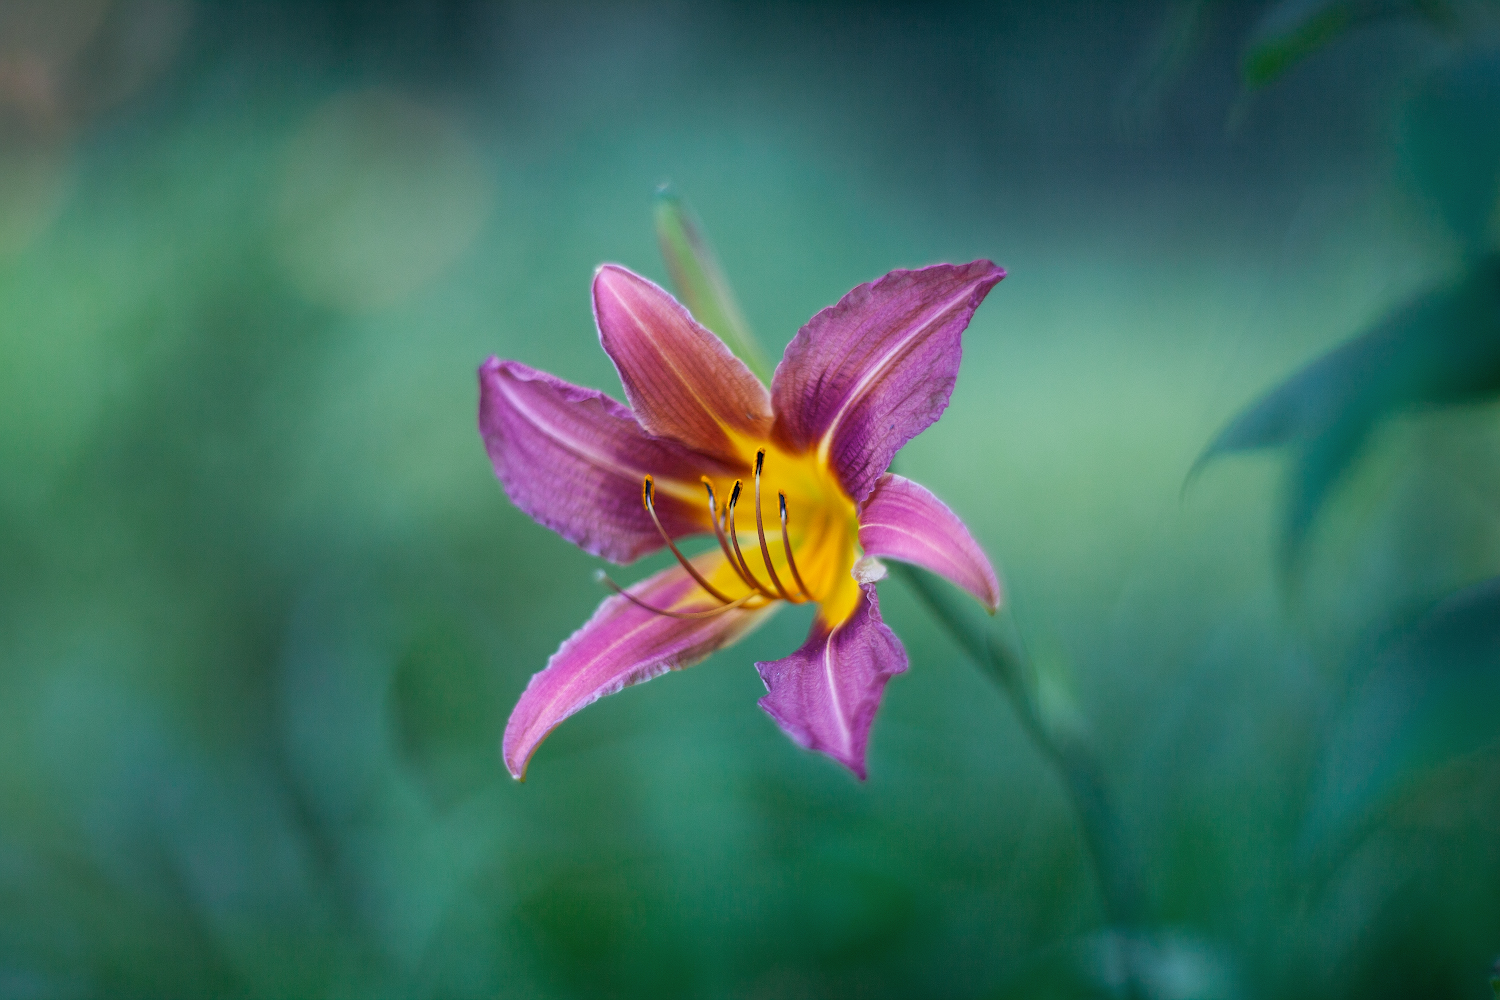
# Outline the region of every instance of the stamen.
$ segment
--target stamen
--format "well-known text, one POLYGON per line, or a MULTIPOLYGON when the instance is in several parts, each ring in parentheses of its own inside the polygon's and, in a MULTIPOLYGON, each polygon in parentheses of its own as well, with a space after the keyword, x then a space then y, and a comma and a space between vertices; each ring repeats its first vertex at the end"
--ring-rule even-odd
POLYGON ((654 508, 654 481, 652 476, 648 474, 643 479, 643 503, 664 540, 681 565, 703 589, 723 604, 731 604, 732 600, 710 584, 702 575, 683 555, 663 527, 654 508))
POLYGON ((737 537, 734 514, 741 491, 743 482, 736 479, 731 495, 726 514, 730 539, 741 570, 749 584, 766 597, 775 600, 777 596, 761 584, 750 570, 741 550, 737 537))
POLYGON ((755 467, 755 510, 757 531, 762 557, 772 583, 779 595, 789 602, 799 603, 786 590, 779 579, 771 559, 763 524, 761 498, 761 475, 766 449, 760 449, 757 453, 755 467))
POLYGON ((602 569, 596 572, 597 579, 616 593, 642 609, 658 615, 680 619, 702 619, 716 616, 738 608, 757 595, 752 592, 736 600, 715 608, 697 612, 678 612, 657 608, 634 596, 611 579, 602 569))
POLYGON ((799 589, 806 600, 811 600, 808 589, 802 579, 793 557, 793 551, 789 539, 787 506, 784 492, 778 491, 783 546, 790 570, 799 589))
POLYGON ((707 491, 711 519, 715 534, 728 563, 742 581, 753 590, 756 586, 745 574, 730 548, 730 544, 724 532, 724 526, 716 506, 716 496, 711 482, 706 476, 699 477, 707 491))

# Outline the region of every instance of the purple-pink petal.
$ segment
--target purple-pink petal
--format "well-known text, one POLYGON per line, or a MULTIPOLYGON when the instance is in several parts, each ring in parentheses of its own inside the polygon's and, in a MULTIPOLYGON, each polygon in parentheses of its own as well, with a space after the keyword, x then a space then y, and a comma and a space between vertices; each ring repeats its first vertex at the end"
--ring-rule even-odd
MULTIPOLYGON (((654 614, 618 595, 605 599, 588 622, 563 643, 544 669, 533 676, 511 715, 502 742, 502 755, 511 774, 520 780, 535 749, 560 722, 596 700, 671 670, 690 666, 722 647, 737 640, 774 610, 775 605, 755 610, 737 609, 703 619, 682 619, 654 614)), ((668 608, 697 591, 705 608, 715 605, 681 567, 675 565, 629 588, 630 593, 655 607, 668 608)))
POLYGON ((727 462, 744 460, 729 432, 763 440, 771 426, 770 396, 764 386, 719 338, 696 321, 670 294, 648 280, 618 265, 603 265, 596 274, 593 289, 594 310, 602 344, 618 370, 628 400, 642 427, 654 435, 670 438, 727 462))
POLYGON ((642 478, 649 473, 658 480, 657 510, 664 526, 674 537, 709 530, 706 504, 687 499, 702 492, 699 475, 723 471, 721 467, 675 442, 652 437, 639 426, 630 411, 600 392, 574 385, 522 364, 492 357, 479 368, 480 393, 479 428, 495 471, 512 502, 531 517, 591 553, 618 562, 628 562, 663 546, 662 538, 641 503, 642 478))
POLYGON ((818 312, 800 331, 788 347, 773 379, 774 437, 790 450, 824 449, 846 492, 857 502, 864 499, 902 445, 936 421, 948 404, 961 360, 961 334, 990 289, 1006 274, 989 260, 979 260, 963 265, 937 265, 913 271, 899 270, 853 289, 835 305, 818 312))
POLYGON ((931 570, 971 593, 993 613, 999 606, 1002 598, 999 580, 988 558, 958 516, 923 486, 892 473, 882 474, 862 506, 859 517, 859 542, 867 555, 904 561, 931 570))
POLYGON ((847 620, 830 629, 819 616, 803 646, 787 658, 755 665, 769 692, 758 702, 797 744, 833 757, 862 780, 866 777, 866 748, 870 729, 887 680, 907 669, 907 656, 900 642, 880 617, 874 585, 862 586, 864 597, 847 620))

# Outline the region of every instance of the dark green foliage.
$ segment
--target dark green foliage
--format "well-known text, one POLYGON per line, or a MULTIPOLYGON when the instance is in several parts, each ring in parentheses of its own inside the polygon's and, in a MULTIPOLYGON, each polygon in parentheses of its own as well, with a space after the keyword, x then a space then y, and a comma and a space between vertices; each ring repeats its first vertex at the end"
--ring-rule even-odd
POLYGON ((1500 197, 1500 131, 1493 127, 1500 101, 1500 54, 1490 49, 1462 55, 1427 78, 1405 106, 1400 123, 1400 155, 1411 185, 1433 206, 1470 256, 1482 255, 1494 246, 1497 201, 1500 197))
POLYGON ((1436 772, 1493 744, 1500 710, 1500 576, 1461 590, 1383 640, 1371 670, 1356 683, 1334 726, 1308 814, 1307 847, 1319 872, 1337 863, 1380 826, 1383 816, 1436 772))
POLYGON ((1241 60, 1241 74, 1247 84, 1255 88, 1271 83, 1293 67, 1357 27, 1393 18, 1407 18, 1424 22, 1430 27, 1450 30, 1456 28, 1471 7, 1485 7, 1484 0, 1474 3, 1469 0, 1275 0, 1266 9, 1252 33, 1241 60))
POLYGON ((1330 493, 1381 421, 1403 411, 1481 401, 1500 390, 1500 255, 1483 259, 1458 285, 1429 292, 1400 307, 1364 333, 1306 366, 1241 413, 1208 446, 1195 464, 1195 471, 1211 460, 1226 454, 1284 446, 1290 453, 1284 492, 1280 555, 1283 569, 1293 569, 1316 516, 1330 493))

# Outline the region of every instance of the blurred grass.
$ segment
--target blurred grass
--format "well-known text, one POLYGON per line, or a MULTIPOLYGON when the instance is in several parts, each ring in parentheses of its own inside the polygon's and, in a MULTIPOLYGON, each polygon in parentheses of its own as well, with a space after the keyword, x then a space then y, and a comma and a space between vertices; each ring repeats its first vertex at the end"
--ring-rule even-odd
MULTIPOLYGON (((524 681, 599 601, 589 560, 506 504, 474 432, 474 366, 492 352, 617 392, 590 321, 586 282, 600 260, 617 260, 665 282, 651 228, 651 191, 667 178, 689 193, 769 354, 848 287, 896 267, 990 255, 1012 272, 975 318, 953 407, 901 460, 959 511, 1003 568, 1019 624, 1100 745, 1146 865, 1159 996, 1481 996, 1499 941, 1494 740, 1412 787, 1316 895, 1303 892, 1307 821, 1326 741, 1389 623, 1500 570, 1494 406, 1392 425, 1315 532, 1306 583, 1290 608, 1273 576, 1276 471, 1257 460, 1221 468, 1180 498, 1183 476, 1210 433, 1262 390, 1455 266, 1454 243, 1388 176, 1389 62, 1377 39, 1267 91, 1237 137, 1222 130, 1237 85, 1232 38, 1163 107, 1172 128, 1127 140, 1112 132, 1113 94, 1161 12, 1110 8, 617 7, 449 4, 199 5, 172 61, 127 101, 70 121, 57 214, 0 268, 0 996, 1070 996, 1108 988, 1114 951, 1067 802, 1000 699, 898 586, 884 586, 881 605, 914 661, 881 709, 865 785, 792 746, 753 703, 762 690, 750 664, 795 647, 807 624, 792 611, 709 663, 593 705, 547 740, 524 787, 505 779, 496 741, 524 681), (368 174, 354 235, 314 244, 353 280, 329 297, 302 271, 323 261, 285 249, 285 177, 310 120, 371 87, 431 114, 455 140, 368 174), (396 251, 416 222, 361 206, 447 204, 426 185, 461 176, 473 215, 439 218, 435 270, 396 251)), ((338 177, 298 189, 349 219, 338 177)), ((355 134, 350 157, 392 156, 355 134)))

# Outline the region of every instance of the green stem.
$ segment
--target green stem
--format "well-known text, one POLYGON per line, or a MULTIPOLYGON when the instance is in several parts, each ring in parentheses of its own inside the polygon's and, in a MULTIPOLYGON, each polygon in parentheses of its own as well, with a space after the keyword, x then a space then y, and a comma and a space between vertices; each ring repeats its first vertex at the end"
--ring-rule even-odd
MULTIPOLYGON (((1112 928, 1131 934, 1141 927, 1141 877, 1123 833, 1096 755, 1080 734, 1052 730, 1038 708, 1033 670, 1020 648, 1001 638, 988 623, 979 624, 976 610, 956 606, 939 583, 922 570, 896 563, 895 568, 971 658, 1005 691, 1031 740, 1058 771, 1077 813, 1098 880, 1103 906, 1112 928)), ((693 214, 676 194, 665 186, 658 191, 655 216, 660 247, 674 283, 696 319, 718 335, 765 381, 770 371, 732 295, 730 287, 693 214)), ((1139 979, 1132 973, 1129 958, 1132 942, 1125 941, 1127 996, 1139 994, 1139 979)))
POLYGON ((1037 704, 1035 673, 1020 646, 1006 639, 989 621, 981 621, 978 611, 960 607, 930 573, 906 564, 892 563, 890 568, 910 586, 931 613, 982 671, 1004 691, 1030 739, 1056 770, 1073 805, 1092 860, 1105 912, 1111 925, 1128 932, 1138 930, 1142 923, 1142 883, 1136 861, 1125 837, 1096 753, 1081 735, 1058 732, 1048 725, 1037 704))

